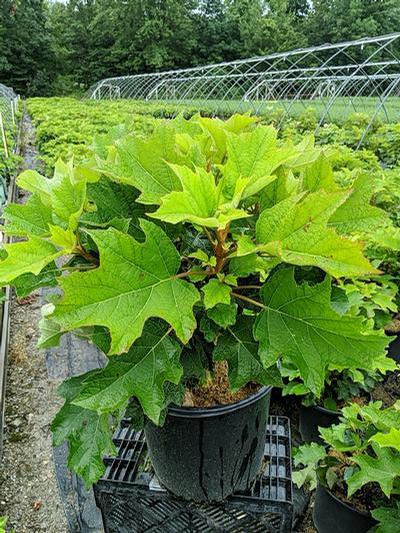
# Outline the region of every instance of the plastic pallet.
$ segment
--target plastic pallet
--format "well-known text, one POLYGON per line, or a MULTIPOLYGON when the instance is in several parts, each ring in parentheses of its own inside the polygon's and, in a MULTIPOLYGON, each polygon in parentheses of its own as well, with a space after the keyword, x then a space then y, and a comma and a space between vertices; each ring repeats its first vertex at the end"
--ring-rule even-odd
POLYGON ((105 474, 95 487, 96 504, 100 508, 106 533, 141 533, 148 532, 171 533, 207 533, 211 532, 258 533, 292 532, 293 505, 292 500, 290 426, 289 418, 270 416, 268 423, 264 468, 249 490, 243 493, 237 493, 220 503, 201 503, 189 502, 176 498, 160 486, 151 466, 143 433, 134 431, 128 426, 121 425, 113 438, 119 452, 117 456, 105 458, 106 470, 105 474))

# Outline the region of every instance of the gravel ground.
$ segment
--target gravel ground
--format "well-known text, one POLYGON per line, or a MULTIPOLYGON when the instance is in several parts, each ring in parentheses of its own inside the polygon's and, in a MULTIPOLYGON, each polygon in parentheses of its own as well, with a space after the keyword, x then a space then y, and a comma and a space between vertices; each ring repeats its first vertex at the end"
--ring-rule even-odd
MULTIPOLYGON (((32 533, 44 531, 51 533, 68 533, 66 520, 60 498, 54 467, 51 443, 50 423, 61 402, 56 393, 57 382, 48 380, 44 354, 36 348, 38 333, 37 323, 40 318, 40 299, 38 294, 18 302, 13 295, 11 310, 11 325, 7 379, 5 428, 3 455, 0 472, 0 516, 8 516, 8 526, 17 533, 32 533)), ((29 117, 24 118, 24 155, 26 168, 33 168, 35 164, 34 131, 29 117)), ((18 200, 23 201, 22 195, 18 200)))

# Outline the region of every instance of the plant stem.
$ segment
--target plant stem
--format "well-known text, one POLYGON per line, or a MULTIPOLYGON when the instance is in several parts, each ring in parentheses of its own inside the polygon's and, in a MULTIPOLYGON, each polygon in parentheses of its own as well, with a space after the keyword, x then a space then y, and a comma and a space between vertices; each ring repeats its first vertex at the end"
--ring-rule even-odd
POLYGON ((74 253, 78 254, 91 263, 97 266, 99 265, 99 261, 97 257, 94 256, 88 252, 80 245, 78 245, 75 250, 74 253))
POLYGON ((231 292, 231 295, 246 302, 251 304, 255 306, 261 307, 262 309, 266 309, 266 306, 260 302, 259 302, 248 297, 243 295, 238 294, 234 292, 231 292))
POLYGON ((241 289, 239 290, 246 289, 261 289, 262 287, 263 286, 255 285, 242 285, 235 287, 235 290, 241 289))
POLYGON ((201 271, 196 271, 190 270, 188 271, 179 273, 172 277, 175 279, 184 278, 189 276, 204 275, 208 276, 212 274, 213 274, 213 272, 209 270, 201 271))
POLYGON ((214 273, 220 273, 223 268, 225 264, 225 257, 226 252, 225 247, 225 243, 229 230, 229 223, 223 230, 219 229, 216 231, 217 245, 215 246, 216 264, 214 269, 214 273))
POLYGON ((202 228, 213 248, 215 247, 215 242, 210 233, 207 227, 203 226, 202 228))

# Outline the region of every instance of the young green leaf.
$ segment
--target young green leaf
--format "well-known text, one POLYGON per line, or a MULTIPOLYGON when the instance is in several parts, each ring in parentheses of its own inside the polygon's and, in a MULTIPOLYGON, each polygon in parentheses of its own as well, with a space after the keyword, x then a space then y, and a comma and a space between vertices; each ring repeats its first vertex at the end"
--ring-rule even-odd
POLYGON ((212 279, 201 289, 204 294, 204 305, 206 309, 209 309, 216 306, 218 304, 225 304, 229 305, 231 300, 231 288, 217 279, 212 279))
POLYGON ((304 191, 315 192, 321 189, 323 189, 328 192, 334 192, 338 190, 338 187, 334 180, 332 166, 326 156, 322 153, 315 162, 305 168, 302 174, 302 188, 304 191))
POLYGON ((167 162, 179 164, 184 163, 185 159, 178 155, 175 149, 175 131, 172 125, 162 124, 157 129, 153 135, 146 140, 142 140, 137 137, 128 136, 117 143, 115 148, 116 152, 115 158, 99 162, 99 169, 103 174, 120 183, 133 186, 141 192, 138 202, 145 204, 159 204, 162 197, 173 191, 180 191, 181 187, 179 179, 167 162))
POLYGON ((207 311, 207 316, 213 321, 221 327, 225 328, 231 325, 235 324, 236 320, 237 310, 237 305, 233 303, 229 304, 222 304, 220 303, 215 306, 207 311))
POLYGON ((369 204, 374 191, 371 187, 371 178, 366 172, 357 177, 353 184, 352 191, 350 195, 343 204, 338 207, 329 220, 328 225, 335 228, 340 234, 348 234, 352 232, 368 232, 373 231, 391 223, 388 215, 381 209, 369 204))
POLYGON ((396 427, 391 427, 389 433, 377 433, 370 438, 370 442, 376 442, 381 447, 390 447, 395 449, 400 453, 400 429, 396 427))
POLYGON ((248 133, 242 133, 238 135, 231 133, 227 135, 227 162, 223 168, 224 182, 224 190, 228 197, 232 197, 235 189, 238 178, 248 178, 248 184, 243 194, 243 198, 257 194, 258 192, 276 179, 275 171, 298 152, 294 146, 281 147, 277 147, 276 130, 270 126, 259 126, 248 133))
POLYGON ((39 237, 49 235, 49 225, 53 223, 51 208, 43 204, 37 194, 32 194, 25 204, 10 204, 4 208, 4 216, 6 223, 4 230, 7 235, 24 236, 34 235, 39 237))
POLYGON ((390 449, 382 448, 376 444, 372 446, 377 457, 372 457, 368 455, 353 456, 352 460, 359 466, 359 470, 352 475, 347 481, 349 497, 366 484, 372 482, 378 483, 386 496, 390 497, 393 487, 394 480, 400 475, 400 454, 390 449))
POLYGON ((308 265, 319 267, 335 277, 345 276, 350 277, 378 273, 363 255, 361 244, 337 235, 333 229, 327 227, 328 220, 336 210, 348 197, 348 192, 327 193, 322 190, 305 196, 302 194, 290 197, 271 208, 263 211, 256 224, 256 236, 259 249, 263 252, 279 258, 283 262, 304 266, 308 265))
POLYGON ((38 276, 44 268, 56 258, 62 254, 53 244, 41 238, 32 235, 28 241, 18 242, 4 245, 4 249, 8 256, 0 262, 0 286, 7 285, 20 276, 27 273, 31 273, 38 276))
POLYGON ((180 167, 172 164, 171 167, 179 178, 181 185, 182 191, 174 191, 161 198, 161 205, 155 213, 149 215, 153 217, 171 223, 176 224, 180 222, 189 222, 208 227, 223 228, 231 221, 249 216, 246 211, 229 206, 223 206, 224 201, 220 192, 220 187, 216 185, 214 176, 211 172, 207 172, 201 168, 197 168, 193 171, 187 167, 180 167))
POLYGON ((292 473, 292 478, 295 484, 299 487, 301 487, 306 484, 310 490, 315 490, 317 483, 316 468, 321 460, 325 458, 326 454, 326 450, 322 445, 312 442, 313 443, 303 445, 294 449, 293 454, 294 465, 297 467, 303 464, 303 468, 297 470, 292 473))

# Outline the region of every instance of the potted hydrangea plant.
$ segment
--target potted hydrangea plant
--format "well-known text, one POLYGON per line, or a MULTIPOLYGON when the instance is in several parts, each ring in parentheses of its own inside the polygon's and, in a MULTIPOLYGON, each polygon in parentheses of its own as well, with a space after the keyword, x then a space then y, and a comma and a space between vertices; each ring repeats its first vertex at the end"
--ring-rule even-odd
POLYGON ((342 188, 336 183, 329 160, 332 151, 315 147, 313 137, 306 137, 297 145, 278 140, 274 127, 261 125, 253 117, 236 115, 226 121, 199 117, 162 122, 147 139, 124 134, 96 142, 92 160, 83 166, 59 162, 51 179, 29 170, 18 178, 18 185, 32 193, 25 205, 10 205, 5 212, 5 231, 22 239, 4 247, 0 270, 1 285, 12 284, 21 295, 41 286, 57 286, 43 310, 41 346, 56 346, 64 332, 72 332, 90 339, 108 355, 107 366, 67 380, 59 389, 66 402, 53 422, 54 444, 69 440, 69 466, 91 484, 104 473, 103 455, 113 453, 112 427, 127 410, 142 411, 151 459, 162 484, 177 495, 198 500, 217 500, 248 486, 261 468, 271 385, 281 385, 279 366, 283 356, 297 367, 300 379, 316 396, 322 391, 326 370, 341 370, 350 366, 367 371, 383 359, 388 339, 382 330, 373 329, 359 317, 336 312, 332 304, 332 286, 339 280, 380 274, 363 254, 363 243, 354 236, 357 231, 390 223, 383 211, 370 205, 365 190, 365 175, 356 176, 350 187, 342 188))
POLYGON ((378 524, 376 531, 380 533, 394 533, 400 529, 400 401, 387 409, 382 409, 382 402, 372 402, 364 407, 354 403, 342 409, 340 423, 329 428, 322 428, 320 432, 325 446, 314 443, 302 445, 295 453, 295 464, 303 467, 294 474, 294 480, 300 486, 307 484, 312 488, 317 488, 314 512, 314 522, 320 533, 352 533, 353 531, 366 532, 378 524))

